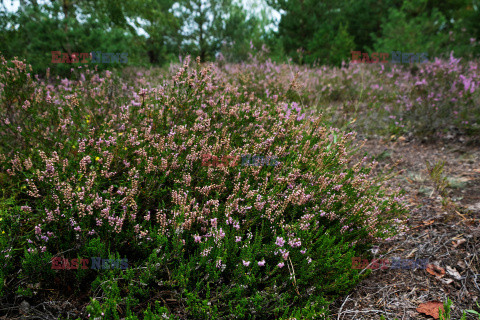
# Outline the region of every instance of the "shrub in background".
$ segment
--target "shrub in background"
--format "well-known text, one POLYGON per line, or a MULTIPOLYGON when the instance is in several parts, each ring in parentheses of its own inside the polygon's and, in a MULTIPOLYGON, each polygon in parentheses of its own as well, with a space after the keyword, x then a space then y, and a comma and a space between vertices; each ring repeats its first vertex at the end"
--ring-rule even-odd
POLYGON ((353 129, 362 133, 388 135, 414 134, 418 137, 439 139, 453 133, 477 136, 480 132, 479 86, 480 79, 477 73, 478 61, 466 61, 456 58, 451 51, 449 59, 429 58, 432 62, 413 65, 394 64, 376 65, 354 64, 340 68, 310 68, 303 66, 275 63, 269 60, 263 63, 253 59, 249 63, 235 64, 228 64, 222 67, 214 66, 215 78, 220 87, 237 86, 246 91, 254 92, 256 97, 283 103, 286 109, 299 107, 307 117, 312 113, 323 112, 325 120, 338 127, 353 129))

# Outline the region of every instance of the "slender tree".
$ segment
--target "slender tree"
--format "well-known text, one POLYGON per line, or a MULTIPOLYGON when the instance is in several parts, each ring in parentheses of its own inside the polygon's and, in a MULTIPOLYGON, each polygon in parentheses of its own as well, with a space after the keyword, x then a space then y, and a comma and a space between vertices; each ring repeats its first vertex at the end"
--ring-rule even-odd
POLYGON ((200 56, 201 61, 214 58, 214 56, 220 48, 225 33, 226 21, 230 18, 229 11, 233 4, 231 0, 181 0, 177 12, 184 22, 184 41, 183 46, 187 52, 200 56))

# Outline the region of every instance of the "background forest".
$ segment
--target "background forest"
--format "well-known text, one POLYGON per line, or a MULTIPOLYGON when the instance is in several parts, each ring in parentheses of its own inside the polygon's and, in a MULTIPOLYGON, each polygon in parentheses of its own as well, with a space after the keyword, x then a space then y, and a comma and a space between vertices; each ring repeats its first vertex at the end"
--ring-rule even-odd
POLYGON ((71 0, 49 1, 21 0, 18 12, 5 10, 6 0, 0 13, 0 49, 6 58, 28 58, 36 73, 44 73, 48 66, 52 71, 66 72, 70 66, 62 64, 50 65, 51 51, 74 52, 128 52, 129 65, 165 65, 187 54, 200 57, 202 62, 215 60, 222 57, 228 62, 243 61, 262 47, 270 52, 268 57, 277 62, 286 61, 291 58, 296 63, 340 66, 342 61, 348 62, 351 58, 351 51, 356 50, 364 52, 389 52, 396 50, 407 52, 427 52, 430 59, 448 57, 453 49, 456 57, 475 58, 480 52, 478 41, 480 34, 480 0, 447 0, 443 1, 427 0, 325 0, 262 0, 245 3, 233 0, 137 0, 119 1, 97 0, 71 0))

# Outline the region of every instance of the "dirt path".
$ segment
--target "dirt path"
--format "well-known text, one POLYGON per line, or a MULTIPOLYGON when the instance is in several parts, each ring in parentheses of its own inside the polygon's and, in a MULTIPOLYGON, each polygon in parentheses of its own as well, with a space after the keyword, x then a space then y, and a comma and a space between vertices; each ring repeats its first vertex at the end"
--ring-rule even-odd
MULTIPOLYGON (((452 320, 461 318, 461 310, 470 309, 480 311, 475 305, 475 301, 480 301, 480 148, 468 146, 464 143, 441 144, 429 145, 403 139, 394 142, 377 139, 368 140, 363 149, 379 161, 379 169, 398 162, 398 166, 395 170, 399 175, 389 181, 388 185, 402 187, 405 191, 410 210, 409 231, 401 239, 380 243, 376 258, 428 259, 430 263, 441 267, 446 273, 438 278, 424 269, 404 270, 400 269, 372 270, 371 274, 356 287, 348 296, 338 300, 332 307, 333 319, 380 319, 381 314, 387 319, 434 319, 416 311, 418 305, 431 301, 445 301, 448 296, 453 301, 452 320), (441 160, 446 161, 444 173, 451 185, 446 189, 456 208, 449 213, 442 206, 441 199, 434 189, 434 184, 428 175, 425 160, 431 163, 441 160)), ((466 319, 479 319, 469 314, 466 319)))

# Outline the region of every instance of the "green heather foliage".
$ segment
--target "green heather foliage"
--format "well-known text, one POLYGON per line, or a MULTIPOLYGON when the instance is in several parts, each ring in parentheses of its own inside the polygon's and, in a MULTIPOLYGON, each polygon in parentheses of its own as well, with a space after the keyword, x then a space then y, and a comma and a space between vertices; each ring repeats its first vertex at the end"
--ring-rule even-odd
MULTIPOLYGON (((321 318, 334 299, 349 292, 360 278, 357 270, 351 268, 352 257, 362 255, 376 241, 390 238, 405 230, 399 217, 406 212, 398 193, 382 188, 382 177, 370 173, 375 164, 366 162, 367 157, 355 157, 354 135, 326 127, 319 117, 302 117, 294 85, 290 84, 284 94, 260 94, 250 89, 252 78, 243 86, 230 85, 223 72, 214 66, 203 68, 198 64, 191 66, 188 57, 170 81, 160 86, 140 77, 128 85, 108 71, 101 75, 86 69, 76 69, 69 79, 48 83, 30 78, 29 67, 20 61, 7 61, 2 58, 0 69, 0 187, 2 191, 0 205, 0 252, 2 296, 9 299, 21 287, 37 285, 67 295, 70 289, 80 294, 90 287, 90 303, 86 311, 93 317, 137 319, 140 314, 147 319, 163 314, 172 319, 240 319, 254 317, 261 319, 321 318), (52 270, 48 262, 54 255, 70 259, 97 256, 113 259, 128 258, 128 270, 52 270), (249 154, 278 156, 279 166, 206 167, 201 165, 201 154, 233 157, 249 154), (14 270, 21 270, 18 281, 12 281, 14 270)), ((48 299, 47 293, 32 291, 32 299, 48 299)))

